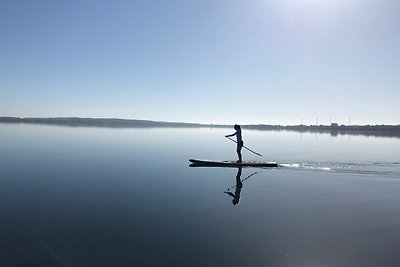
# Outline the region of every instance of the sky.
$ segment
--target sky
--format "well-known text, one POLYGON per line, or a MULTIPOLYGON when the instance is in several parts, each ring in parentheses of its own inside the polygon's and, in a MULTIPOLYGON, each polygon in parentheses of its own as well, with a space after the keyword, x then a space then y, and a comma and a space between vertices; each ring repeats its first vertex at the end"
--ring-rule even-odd
POLYGON ((147 119, 151 120, 234 124, 328 124, 333 121, 342 124, 400 124, 400 1, 390 0, 187 0, 109 0, 56 1, 52 0, 5 0, 0 2, 0 116, 37 117, 81 117, 147 119))

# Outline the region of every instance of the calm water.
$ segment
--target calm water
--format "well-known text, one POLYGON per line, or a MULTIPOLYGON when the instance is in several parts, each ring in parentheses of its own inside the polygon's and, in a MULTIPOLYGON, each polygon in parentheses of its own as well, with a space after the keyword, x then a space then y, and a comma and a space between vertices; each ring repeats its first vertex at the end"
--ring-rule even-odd
MULTIPOLYGON (((235 145, 223 136, 234 131, 229 129, 119 129, 0 124, 0 266, 225 266, 400 266, 400 139, 341 135, 334 137, 327 134, 263 131, 243 131, 245 145, 264 155, 263 160, 282 162, 282 167, 275 169, 243 168, 240 179, 244 179, 242 189, 235 188, 238 168, 189 168, 188 158, 223 159, 235 159, 235 145), (239 204, 233 205, 234 198, 239 199, 239 204)), ((254 160, 261 159, 243 150, 244 159, 254 160)))

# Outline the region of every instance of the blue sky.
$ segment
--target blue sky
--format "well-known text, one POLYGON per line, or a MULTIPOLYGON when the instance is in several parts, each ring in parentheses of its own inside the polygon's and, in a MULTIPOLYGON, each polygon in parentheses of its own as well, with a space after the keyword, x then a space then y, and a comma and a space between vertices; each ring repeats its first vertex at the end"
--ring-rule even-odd
POLYGON ((63 116, 108 117, 211 123, 232 123, 299 124, 302 119, 304 124, 326 124, 330 121, 347 125, 350 117, 352 124, 400 124, 400 0, 255 0, 165 1, 91 0, 69 1, 29 1, 12 0, 0 3, 0 116, 43 117, 63 116))

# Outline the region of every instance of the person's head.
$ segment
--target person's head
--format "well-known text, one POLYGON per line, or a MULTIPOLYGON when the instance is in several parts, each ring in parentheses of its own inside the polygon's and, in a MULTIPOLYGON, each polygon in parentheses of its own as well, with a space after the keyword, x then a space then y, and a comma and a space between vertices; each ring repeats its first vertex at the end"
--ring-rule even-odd
POLYGON ((240 130, 241 128, 239 125, 235 124, 234 127, 235 130, 240 130))
POLYGON ((239 203, 239 199, 236 198, 232 200, 233 205, 237 205, 239 203))

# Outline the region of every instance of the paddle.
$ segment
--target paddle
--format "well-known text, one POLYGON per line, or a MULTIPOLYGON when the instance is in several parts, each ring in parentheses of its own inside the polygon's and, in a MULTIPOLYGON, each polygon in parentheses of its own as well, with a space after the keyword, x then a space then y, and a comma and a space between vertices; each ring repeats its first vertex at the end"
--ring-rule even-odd
MULTIPOLYGON (((262 157, 262 155, 250 149, 245 146, 242 147, 253 153, 261 157, 262 157)), ((225 137, 232 141, 236 143, 238 142, 234 140, 229 137, 225 137)))

